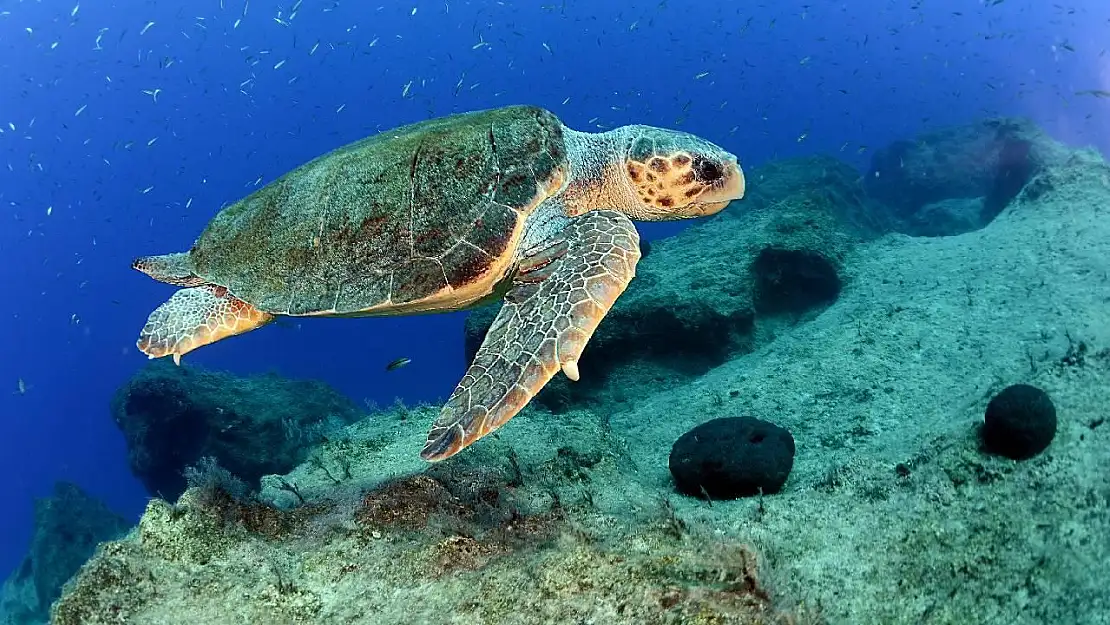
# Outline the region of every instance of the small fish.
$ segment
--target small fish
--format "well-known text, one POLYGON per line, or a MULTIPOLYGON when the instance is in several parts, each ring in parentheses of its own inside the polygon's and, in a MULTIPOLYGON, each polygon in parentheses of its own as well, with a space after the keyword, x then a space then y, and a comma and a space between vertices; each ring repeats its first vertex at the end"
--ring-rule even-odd
POLYGON ((27 386, 24 380, 20 377, 17 381, 17 394, 22 396, 26 394, 27 390, 27 386))
POLYGON ((401 357, 391 362, 386 365, 386 371, 393 371, 401 368, 405 366, 411 362, 411 359, 406 357, 401 357))

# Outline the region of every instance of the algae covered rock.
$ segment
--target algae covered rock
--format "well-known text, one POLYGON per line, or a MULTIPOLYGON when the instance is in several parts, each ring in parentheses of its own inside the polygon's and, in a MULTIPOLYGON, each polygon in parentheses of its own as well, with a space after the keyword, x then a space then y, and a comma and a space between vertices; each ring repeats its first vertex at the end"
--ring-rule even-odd
POLYGON ((925 205, 915 212, 908 220, 908 231, 920 236, 949 236, 973 231, 982 227, 985 201, 981 196, 972 198, 949 198, 925 205))
MULTIPOLYGON (((388 480, 360 496, 284 511, 269 509, 286 531, 269 532, 234 509, 258 504, 231 503, 189 491, 176 506, 156 501, 146 510, 138 532, 104 546, 79 574, 52 610, 57 625, 116 623, 319 623, 370 622, 382 625, 472 623, 478 625, 552 625, 579 622, 601 622, 618 625, 809 623, 806 613, 782 608, 763 579, 758 552, 748 545, 707 535, 684 539, 685 528, 671 510, 629 524, 580 504, 571 505, 544 493, 545 484, 520 482, 520 476, 461 463, 388 480)), ((539 467, 522 467, 529 476, 539 467)))
POLYGON ((90 496, 76 485, 68 482, 57 482, 52 496, 37 500, 35 506, 35 529, 28 553, 18 568, 4 584, 1 610, 9 615, 6 624, 15 625, 45 622, 51 603, 60 596, 63 586, 93 554, 99 543, 117 538, 127 531, 130 525, 127 520, 112 511, 102 502, 90 496))
POLYGON ((816 214, 828 214, 838 225, 838 229, 849 231, 862 238, 869 238, 890 231, 893 223, 884 207, 868 196, 859 173, 853 166, 830 156, 816 155, 771 161, 755 169, 749 177, 748 192, 742 204, 747 210, 721 213, 727 218, 743 219, 746 212, 771 209, 790 221, 793 217, 811 217, 816 214))
POLYGON ((769 247, 762 250, 752 263, 754 304, 757 312, 766 314, 799 313, 830 304, 836 300, 842 287, 842 281, 834 265, 818 252, 806 249, 787 249, 769 247))
POLYGON ((243 378, 186 365, 179 367, 163 363, 151 363, 119 389, 112 400, 112 415, 127 440, 130 467, 151 494, 173 500, 187 488, 183 469, 199 462, 202 457, 213 457, 223 468, 255 485, 263 474, 287 472, 303 459, 306 447, 319 441, 322 434, 362 417, 355 404, 320 382, 285 379, 274 374, 243 378))
POLYGON ((1033 123, 1025 119, 1004 118, 986 120, 922 134, 912 141, 902 139, 874 153, 868 174, 864 177, 867 193, 890 209, 900 230, 909 234, 929 236, 951 235, 981 228, 995 218, 1037 173, 1066 157, 1066 151, 1033 123), (977 200, 982 202, 975 216, 953 215, 945 200, 977 200))

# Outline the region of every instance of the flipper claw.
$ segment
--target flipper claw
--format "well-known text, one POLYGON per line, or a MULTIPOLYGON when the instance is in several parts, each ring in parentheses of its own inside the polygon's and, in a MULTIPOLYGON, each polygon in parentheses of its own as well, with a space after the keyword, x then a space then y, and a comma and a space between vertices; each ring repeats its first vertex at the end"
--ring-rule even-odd
POLYGON ((577 365, 577 361, 567 361, 562 364, 562 369, 567 378, 573 381, 578 381, 580 378, 580 373, 577 365))

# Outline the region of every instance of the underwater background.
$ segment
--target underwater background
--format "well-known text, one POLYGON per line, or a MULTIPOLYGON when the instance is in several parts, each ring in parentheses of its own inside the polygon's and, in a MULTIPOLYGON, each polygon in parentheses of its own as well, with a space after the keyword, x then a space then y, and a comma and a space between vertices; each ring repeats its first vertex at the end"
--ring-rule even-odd
MULTIPOLYGON (((151 497, 129 469, 126 443, 110 413, 111 396, 147 363, 134 343, 148 313, 173 291, 129 268, 134 256, 185 250, 216 211, 314 156, 382 130, 436 116, 519 103, 548 107, 573 129, 598 131, 636 122, 694 132, 738 155, 746 172, 780 159, 826 154, 866 172, 877 149, 931 130, 1001 116, 1027 117, 1062 144, 1110 150, 1110 59, 1106 54, 1110 6, 1102 2, 1035 3, 1016 0, 811 3, 801 2, 466 2, 451 0, 399 2, 219 0, 185 2, 20 1, 0 2, 0 279, 5 297, 0 345, 0 474, 4 475, 0 521, 0 577, 18 567, 34 531, 34 499, 51 495, 58 480, 74 482, 133 524, 151 497)), ((295 319, 204 348, 184 358, 187 363, 243 375, 276 372, 286 377, 320 379, 359 405, 436 402, 448 396, 465 367, 464 312, 431 316, 345 320, 295 319), (386 366, 400 357, 412 362, 393 371, 386 366)), ((691 224, 638 224, 645 239, 669 238, 691 224)), ((423 439, 407 441, 414 456, 423 439)))

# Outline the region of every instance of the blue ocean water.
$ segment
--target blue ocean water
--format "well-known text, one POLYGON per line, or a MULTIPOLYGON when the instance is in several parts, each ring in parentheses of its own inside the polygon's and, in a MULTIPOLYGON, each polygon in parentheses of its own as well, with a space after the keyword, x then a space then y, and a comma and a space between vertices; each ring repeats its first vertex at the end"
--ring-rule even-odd
MULTIPOLYGON (((998 115, 1028 115, 1064 142, 1110 148, 1107 121, 1110 63, 1105 54, 1110 5, 1101 2, 1033 3, 1016 0, 812 3, 595 2, 560 0, 545 3, 428 1, 403 2, 212 0, 186 2, 8 1, 0 4, 0 278, 5 296, 0 336, 0 474, 4 475, 0 524, 0 568, 4 575, 20 561, 32 532, 32 498, 49 494, 56 479, 73 480, 120 512, 136 518, 148 496, 128 471, 123 441, 107 410, 111 393, 146 362, 133 343, 148 313, 173 291, 128 268, 133 256, 185 250, 215 211, 312 157, 380 130, 434 116, 519 102, 547 106, 574 129, 597 130, 635 122, 676 128, 700 134, 740 156, 746 169, 775 158, 827 152, 864 168, 873 149, 930 128, 998 115)), ((186 357, 190 362, 244 374, 269 371, 324 380, 357 401, 433 400, 447 396, 463 370, 462 315, 353 320, 295 320, 207 347, 186 357), (413 363, 388 373, 384 365, 403 355, 413 363)), ((644 226, 648 238, 674 234, 682 224, 644 226)))

